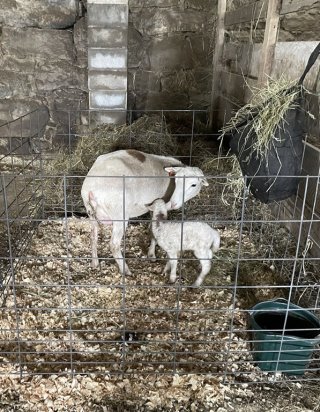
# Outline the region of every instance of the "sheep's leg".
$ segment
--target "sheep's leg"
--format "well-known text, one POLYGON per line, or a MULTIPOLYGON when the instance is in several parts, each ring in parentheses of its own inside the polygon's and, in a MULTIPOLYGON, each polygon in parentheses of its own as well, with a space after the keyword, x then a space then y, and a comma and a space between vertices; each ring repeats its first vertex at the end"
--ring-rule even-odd
POLYGON ((168 253, 169 263, 171 269, 170 272, 170 277, 169 279, 170 283, 174 283, 176 280, 177 261, 177 253, 173 252, 169 252, 171 253, 168 253))
POLYGON ((110 247, 111 247, 111 251, 114 258, 119 267, 120 273, 127 275, 131 275, 131 273, 125 261, 124 260, 121 250, 121 241, 122 239, 128 224, 128 219, 126 218, 124 223, 121 221, 113 221, 113 226, 110 247))
POLYGON ((94 269, 98 267, 99 263, 97 252, 98 235, 99 225, 97 221, 93 216, 89 216, 90 220, 91 228, 91 240, 92 258, 92 262, 91 264, 94 269))
POLYGON ((207 249, 209 250, 194 251, 195 256, 200 260, 201 268, 201 272, 200 274, 196 280, 193 285, 195 287, 199 287, 202 283, 206 276, 209 272, 211 268, 211 260, 213 256, 211 249, 207 249))
POLYGON ((148 258, 149 258, 153 261, 157 260, 156 259, 155 250, 155 246, 156 248, 157 243, 156 239, 155 239, 152 234, 150 245, 148 251, 148 258))

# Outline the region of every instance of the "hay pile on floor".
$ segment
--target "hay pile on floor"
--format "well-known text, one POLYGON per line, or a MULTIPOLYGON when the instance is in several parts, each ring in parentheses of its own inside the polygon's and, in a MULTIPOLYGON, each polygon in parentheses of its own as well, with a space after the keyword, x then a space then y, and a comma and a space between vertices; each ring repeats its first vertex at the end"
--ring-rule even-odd
POLYGON ((99 155, 122 149, 134 149, 153 154, 176 157, 188 165, 193 159, 192 166, 199 166, 212 155, 206 144, 201 140, 190 136, 183 138, 171 134, 165 118, 159 115, 144 115, 130 125, 112 125, 104 124, 88 130, 86 134, 80 136, 74 148, 65 147, 60 149, 57 155, 45 164, 47 177, 44 181, 44 192, 48 210, 64 210, 65 203, 74 205, 75 209, 82 209, 80 189, 83 178, 87 173, 96 159, 99 155), (64 180, 61 175, 69 176, 64 180))

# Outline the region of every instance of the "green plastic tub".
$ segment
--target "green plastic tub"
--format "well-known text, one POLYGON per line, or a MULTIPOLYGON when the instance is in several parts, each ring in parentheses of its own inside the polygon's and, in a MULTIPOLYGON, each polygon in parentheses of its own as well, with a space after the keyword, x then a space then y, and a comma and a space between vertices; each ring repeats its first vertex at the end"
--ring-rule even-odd
POLYGON ((315 315, 308 311, 283 299, 276 299, 274 300, 262 302, 254 306, 249 313, 249 324, 252 331, 252 341, 253 357, 257 364, 262 370, 270 372, 278 371, 294 375, 302 375, 307 367, 315 346, 320 343, 320 321, 315 315))

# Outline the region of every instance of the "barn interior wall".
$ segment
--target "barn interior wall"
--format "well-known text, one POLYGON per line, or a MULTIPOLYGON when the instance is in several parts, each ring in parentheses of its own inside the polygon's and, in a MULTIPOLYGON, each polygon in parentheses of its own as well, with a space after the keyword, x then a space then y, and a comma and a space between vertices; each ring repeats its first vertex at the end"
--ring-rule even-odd
MULTIPOLYGON (((219 126, 226 122, 230 117, 233 111, 249 101, 251 95, 250 89, 257 86, 258 71, 260 60, 260 53, 264 35, 267 2, 247 0, 227 0, 227 12, 231 12, 226 18, 225 35, 220 86, 220 101, 219 126), (254 21, 244 21, 244 11, 249 9, 252 5, 256 5, 258 19, 254 21)), ((281 11, 273 69, 271 76, 277 78, 284 76, 289 79, 297 79, 301 75, 311 52, 319 41, 320 35, 319 19, 320 15, 320 2, 310 0, 309 1, 295 2, 284 1, 281 11)), ((305 85, 309 90, 315 93, 319 93, 319 61, 307 77, 305 85)), ((319 120, 319 99, 312 99, 312 114, 319 120)), ((314 124, 310 123, 313 132, 318 127, 318 123, 314 124)))
POLYGON ((147 0, 129 0, 128 71, 129 75, 128 84, 129 95, 128 100, 128 107, 132 109, 179 109, 194 108, 201 109, 210 106, 212 74, 213 40, 213 32, 217 10, 217 0, 206 0, 201 2, 194 0, 147 0))
MULTIPOLYGON (((219 109, 218 126, 225 124, 237 109, 247 103, 258 83, 262 45, 264 34, 268 2, 256 1, 231 1, 227 2, 227 11, 225 19, 225 39, 222 53, 219 89, 217 93, 219 97, 219 109), (256 19, 249 20, 251 15, 255 15, 256 19)), ((311 53, 319 42, 320 34, 319 27, 320 5, 319 1, 307 0, 298 2, 283 0, 281 6, 279 24, 270 77, 276 79, 283 77, 289 80, 296 80, 301 76, 311 53)), ((319 72, 320 62, 318 60, 306 78, 304 85, 311 93, 306 95, 306 108, 311 116, 307 116, 307 140, 302 171, 303 175, 315 176, 319 175, 320 159, 319 155, 320 141, 320 106, 319 102, 320 80, 319 72)), ((320 215, 319 202, 319 193, 315 186, 310 185, 307 190, 306 207, 303 213, 304 218, 318 220, 320 215)), ((302 216, 302 200, 304 196, 305 184, 301 183, 298 195, 299 201, 296 205, 290 201, 285 203, 286 212, 282 213, 282 218, 287 218, 286 213, 302 216)), ((318 228, 314 225, 310 232, 302 230, 302 236, 309 236, 316 245, 310 253, 319 257, 319 243, 318 228)), ((296 224, 290 227, 291 232, 297 234, 300 226, 296 224)))
MULTIPOLYGON (((67 122, 63 113, 66 109, 88 108, 87 57, 87 0, 64 0, 53 2, 49 0, 19 1, 3 0, 1 4, 0 17, 0 76, 0 123, 12 120, 40 106, 49 108, 43 122, 48 121, 47 134, 49 138, 62 131, 67 122)), ((217 7, 217 0, 207 0, 199 2, 194 0, 129 0, 128 73, 128 108, 141 110, 150 109, 164 109, 207 108, 210 103, 212 74, 213 38, 217 7)))
MULTIPOLYGON (((56 109, 63 110, 71 107, 75 109, 86 102, 87 78, 86 16, 86 0, 62 0, 55 2, 48 0, 2 0, 0 14, 0 123, 12 120, 30 111, 42 106, 47 107, 48 111, 41 111, 47 122, 50 114, 52 126, 59 122, 59 114, 56 109)), ((54 127, 50 128, 50 121, 47 133, 55 134, 54 127)))

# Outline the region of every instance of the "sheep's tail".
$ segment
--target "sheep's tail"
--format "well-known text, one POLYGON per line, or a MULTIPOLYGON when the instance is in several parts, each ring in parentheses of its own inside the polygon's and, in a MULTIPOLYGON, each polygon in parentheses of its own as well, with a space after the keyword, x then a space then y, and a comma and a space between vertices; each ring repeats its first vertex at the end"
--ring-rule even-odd
POLYGON ((213 235, 213 240, 211 248, 213 252, 214 253, 218 251, 220 247, 220 236, 218 232, 216 230, 213 235))

